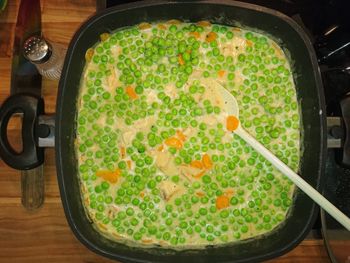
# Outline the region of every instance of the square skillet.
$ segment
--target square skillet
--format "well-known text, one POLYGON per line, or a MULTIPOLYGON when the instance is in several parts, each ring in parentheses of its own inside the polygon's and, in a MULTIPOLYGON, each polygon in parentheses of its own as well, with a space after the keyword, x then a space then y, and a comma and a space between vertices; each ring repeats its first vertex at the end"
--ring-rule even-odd
POLYGON ((76 134, 76 124, 77 102, 80 81, 85 62, 85 51, 99 41, 100 33, 111 32, 126 26, 130 26, 143 22, 154 22, 175 19, 194 22, 204 20, 225 25, 246 27, 267 35, 276 40, 289 55, 294 74, 298 100, 301 107, 302 143, 302 159, 299 174, 317 189, 321 189, 322 174, 325 164, 326 143, 325 138, 325 107, 321 79, 315 55, 309 40, 300 27, 288 17, 278 12, 257 6, 239 2, 229 1, 216 1, 146 1, 114 7, 98 14, 86 21, 76 33, 71 42, 69 47, 60 81, 56 114, 56 158, 59 186, 64 209, 69 224, 76 237, 86 246, 93 251, 104 256, 122 261, 135 262, 248 262, 261 261, 279 256, 289 251, 300 243, 312 227, 317 211, 317 206, 303 193, 296 189, 294 197, 294 203, 285 222, 276 230, 264 236, 246 241, 233 243, 218 247, 210 247, 200 250, 175 251, 158 247, 154 248, 136 248, 114 242, 104 237, 95 230, 86 216, 81 199, 79 185, 77 163, 74 145, 76 134))

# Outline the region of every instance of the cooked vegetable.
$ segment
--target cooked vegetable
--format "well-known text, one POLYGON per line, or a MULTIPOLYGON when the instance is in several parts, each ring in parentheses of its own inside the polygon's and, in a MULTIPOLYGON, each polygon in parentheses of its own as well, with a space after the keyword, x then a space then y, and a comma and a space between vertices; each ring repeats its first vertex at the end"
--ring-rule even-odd
POLYGON ((239 125, 239 120, 234 116, 231 115, 227 117, 226 122, 226 128, 227 130, 232 132, 233 131, 237 129, 239 125))
POLYGON ((294 185, 233 132, 241 125, 293 169, 298 170, 300 155, 300 120, 294 84, 289 64, 283 51, 275 42, 260 34, 242 29, 213 24, 207 21, 195 23, 181 23, 178 19, 154 24, 144 23, 99 36, 102 40, 86 52, 86 66, 82 76, 77 125, 76 147, 83 200, 88 214, 98 230, 115 240, 127 240, 136 245, 149 246, 156 244, 180 249, 185 247, 213 245, 242 240, 263 234, 273 229, 283 221, 292 203, 294 185), (236 97, 241 109, 240 121, 234 116, 227 116, 222 98, 210 85, 212 79, 218 81, 236 97))

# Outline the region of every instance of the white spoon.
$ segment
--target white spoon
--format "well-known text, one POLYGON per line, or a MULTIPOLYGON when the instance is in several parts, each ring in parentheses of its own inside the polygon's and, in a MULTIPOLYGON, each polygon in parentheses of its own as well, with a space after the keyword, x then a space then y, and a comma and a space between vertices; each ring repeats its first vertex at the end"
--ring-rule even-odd
MULTIPOLYGON (((279 170, 285 175, 294 183, 315 202, 326 211, 335 219, 346 228, 346 229, 350 231, 350 219, 331 203, 310 185, 303 179, 280 160, 253 137, 246 131, 242 127, 238 120, 238 126, 233 132, 242 138, 246 142, 275 166, 279 170)), ((239 109, 238 104, 234 96, 218 83, 216 81, 212 81, 211 86, 217 90, 221 96, 224 102, 224 106, 225 110, 228 114, 236 117, 239 121, 239 109)))

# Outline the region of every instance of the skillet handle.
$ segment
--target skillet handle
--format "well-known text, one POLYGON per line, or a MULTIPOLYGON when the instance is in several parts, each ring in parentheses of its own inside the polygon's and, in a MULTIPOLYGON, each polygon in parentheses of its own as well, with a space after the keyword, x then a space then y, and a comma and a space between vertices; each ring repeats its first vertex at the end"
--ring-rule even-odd
POLYGON ((342 154, 339 158, 343 166, 350 167, 350 95, 348 95, 340 101, 340 105, 342 113, 342 117, 344 122, 345 130, 345 137, 344 141, 342 154))
POLYGON ((37 138, 35 132, 38 116, 44 114, 44 102, 41 98, 27 94, 15 94, 6 99, 0 109, 0 156, 5 163, 11 167, 20 170, 25 170, 32 169, 40 165, 44 162, 44 149, 37 146, 37 138), (16 152, 10 145, 7 135, 7 129, 10 118, 16 113, 23 113, 22 130, 22 134, 23 148, 21 152, 16 152))

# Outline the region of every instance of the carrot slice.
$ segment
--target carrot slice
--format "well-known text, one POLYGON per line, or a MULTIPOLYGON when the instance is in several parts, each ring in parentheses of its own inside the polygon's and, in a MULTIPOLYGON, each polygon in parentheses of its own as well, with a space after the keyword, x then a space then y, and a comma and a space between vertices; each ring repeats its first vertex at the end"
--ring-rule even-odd
POLYGON ((204 168, 209 169, 211 169, 213 165, 212 161, 209 155, 208 154, 204 154, 202 157, 202 161, 204 168))
POLYGON ((142 243, 147 244, 149 244, 153 242, 151 239, 144 239, 143 238, 142 243))
POLYGON ((158 151, 162 151, 164 148, 163 144, 162 146, 161 144, 157 149, 158 151))
POLYGON ((234 190, 232 189, 227 189, 225 192, 225 193, 227 196, 231 196, 234 195, 234 190))
POLYGON ((186 136, 179 130, 176 131, 177 136, 181 141, 185 141, 186 140, 186 136))
POLYGON ((202 192, 196 192, 196 195, 199 197, 203 197, 205 194, 202 192))
POLYGON ((151 28, 151 24, 143 22, 144 23, 141 23, 138 25, 139 29, 143 30, 151 28))
POLYGON ((118 180, 121 173, 122 172, 118 169, 115 170, 115 171, 111 173, 105 174, 103 178, 108 181, 112 183, 116 183, 118 180))
POLYGON ((129 86, 126 88, 126 92, 128 96, 132 99, 137 99, 138 97, 138 96, 135 91, 133 87, 129 86))
POLYGON ((101 170, 96 172, 96 176, 101 177, 103 178, 105 175, 106 174, 111 172, 112 171, 101 170))
POLYGON ((235 116, 231 115, 229 115, 226 120, 226 126, 227 130, 232 132, 233 131, 237 129, 239 125, 239 121, 235 116))
POLYGON ((98 223, 99 227, 100 227, 105 230, 107 230, 107 228, 104 224, 100 223, 98 223))
POLYGON ((221 77, 223 77, 225 74, 225 70, 219 70, 218 72, 218 76, 221 77))
POLYGON ((158 28, 162 30, 166 30, 167 29, 165 25, 161 24, 158 24, 158 28))
POLYGON ((180 21, 175 19, 173 19, 166 22, 168 24, 180 24, 180 21))
POLYGON ((184 65, 185 63, 185 61, 183 59, 182 54, 179 54, 178 57, 178 62, 180 65, 184 65))
POLYGON ((229 198, 227 196, 223 195, 219 196, 218 196, 216 200, 216 208, 220 210, 221 209, 227 208, 229 205, 229 198))
POLYGON ((111 234, 118 239, 122 238, 121 237, 120 235, 113 233, 111 234))
POLYGON ((103 41, 107 40, 110 36, 110 34, 108 33, 102 33, 100 36, 101 41, 103 41))
POLYGON ((177 149, 181 149, 183 146, 182 142, 178 139, 174 137, 171 137, 165 140, 165 144, 168 146, 173 147, 177 149))
POLYGON ((127 164, 129 169, 131 169, 132 164, 131 160, 127 160, 127 164))
POLYGON ((96 176, 101 177, 105 180, 110 182, 111 183, 116 183, 118 180, 121 173, 120 169, 116 169, 115 171, 108 171, 104 170, 98 171, 96 172, 96 176))
POLYGON ((214 32, 209 32, 206 37, 206 41, 210 43, 211 42, 215 41, 217 37, 217 34, 214 32))
POLYGON ((190 35, 193 36, 198 39, 200 38, 200 33, 195 31, 196 32, 190 32, 190 35))
POLYGON ((206 27, 211 26, 211 23, 208 21, 201 21, 197 22, 197 25, 200 26, 206 27))
POLYGON ((126 151, 125 147, 121 146, 123 147, 120 147, 120 151, 122 159, 123 157, 124 159, 126 155, 126 151))
POLYGON ((94 54, 94 50, 93 48, 89 48, 86 52, 85 54, 85 58, 87 62, 91 61, 92 58, 94 54))
POLYGON ((253 45, 252 41, 248 40, 246 40, 246 45, 250 47, 253 45))
POLYGON ((197 179, 198 179, 202 177, 204 174, 205 176, 206 170, 205 170, 203 171, 202 171, 196 175, 192 176, 197 179))
POLYGON ((141 198, 144 198, 145 195, 144 192, 141 192, 140 195, 141 198))
POLYGON ((202 169, 203 167, 203 165, 201 161, 197 160, 193 160, 190 165, 190 166, 195 168, 202 169))

